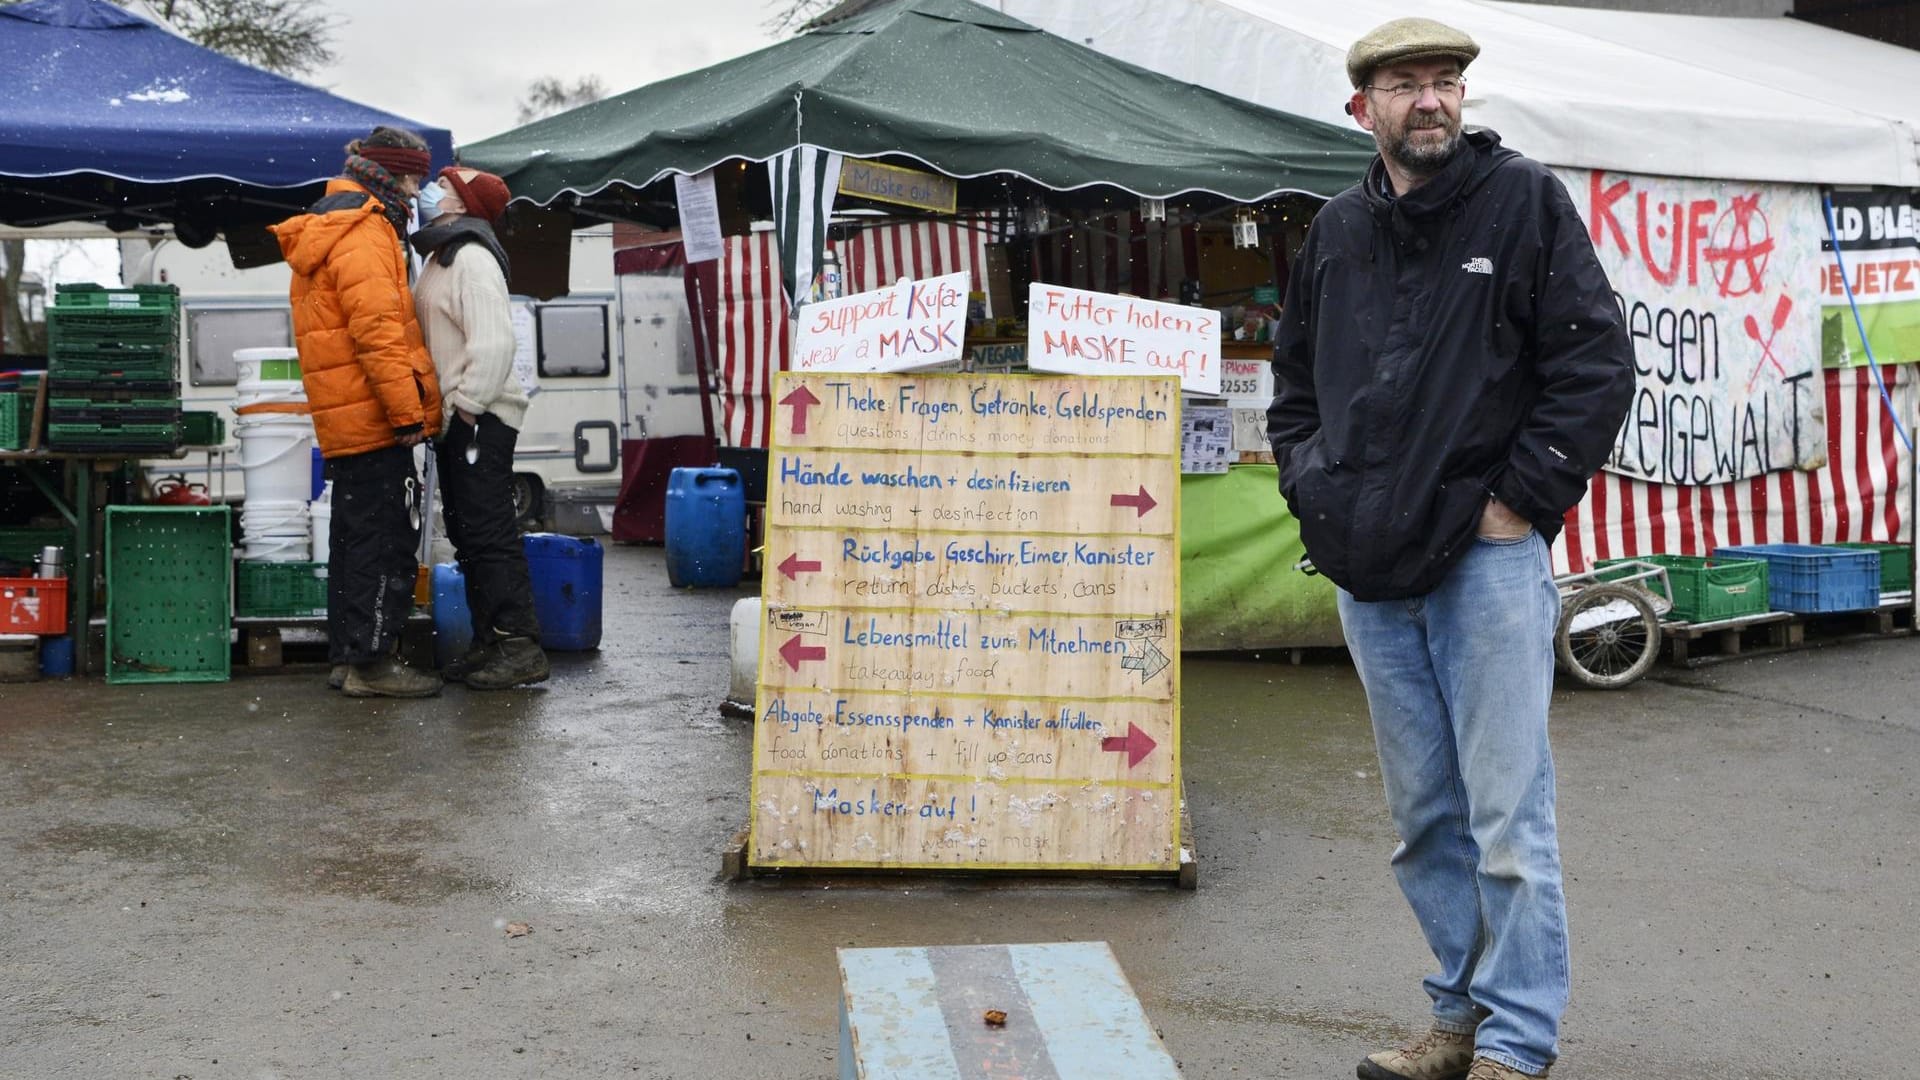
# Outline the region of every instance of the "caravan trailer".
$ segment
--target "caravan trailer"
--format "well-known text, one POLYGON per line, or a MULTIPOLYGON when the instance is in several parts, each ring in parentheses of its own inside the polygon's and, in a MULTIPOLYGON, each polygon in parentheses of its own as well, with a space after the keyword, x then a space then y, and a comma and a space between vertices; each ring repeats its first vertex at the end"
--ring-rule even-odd
MULTIPOLYGON (((629 439, 699 433, 703 428, 690 322, 681 274, 614 276, 610 226, 574 233, 569 294, 550 301, 513 297, 517 374, 528 387, 531 401, 516 453, 514 498, 523 526, 574 532, 604 531, 621 479, 621 443, 629 439)), ((222 242, 194 250, 170 238, 122 241, 123 276, 128 283, 167 282, 180 286, 182 311, 181 376, 184 409, 221 412, 229 434, 227 449, 149 464, 155 475, 182 475, 189 483, 204 483, 214 498, 234 501, 244 497, 244 480, 232 436, 238 372, 233 357, 236 349, 292 345, 286 265, 235 269, 222 242)))

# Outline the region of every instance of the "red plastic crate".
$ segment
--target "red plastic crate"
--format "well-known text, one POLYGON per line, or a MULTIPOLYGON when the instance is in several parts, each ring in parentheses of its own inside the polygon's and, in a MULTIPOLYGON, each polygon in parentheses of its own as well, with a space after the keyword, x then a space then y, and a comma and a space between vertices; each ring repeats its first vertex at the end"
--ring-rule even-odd
POLYGON ((0 633, 60 636, 67 633, 67 583, 65 578, 0 578, 0 633))

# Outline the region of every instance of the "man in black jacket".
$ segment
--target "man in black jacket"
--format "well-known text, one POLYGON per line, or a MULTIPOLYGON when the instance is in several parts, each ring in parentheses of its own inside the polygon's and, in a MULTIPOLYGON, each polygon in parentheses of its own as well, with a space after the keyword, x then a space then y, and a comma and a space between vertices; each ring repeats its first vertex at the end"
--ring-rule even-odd
POLYGON ((1361 1080, 1498 1080, 1547 1074, 1568 994, 1568 952, 1547 725, 1559 604, 1548 547, 1612 444, 1633 392, 1632 352, 1613 295, 1568 193, 1546 168, 1504 147, 1492 132, 1462 133, 1463 71, 1480 50, 1467 34, 1426 19, 1401 19, 1374 29, 1349 50, 1350 112, 1381 150, 1363 182, 1322 208, 1295 263, 1273 357, 1277 388, 1268 427, 1284 493, 1314 565, 1337 585, 1344 632, 1367 693, 1390 811, 1401 841, 1391 865, 1441 968, 1424 982, 1433 1003, 1432 1030, 1409 1045, 1361 1061, 1361 1080))

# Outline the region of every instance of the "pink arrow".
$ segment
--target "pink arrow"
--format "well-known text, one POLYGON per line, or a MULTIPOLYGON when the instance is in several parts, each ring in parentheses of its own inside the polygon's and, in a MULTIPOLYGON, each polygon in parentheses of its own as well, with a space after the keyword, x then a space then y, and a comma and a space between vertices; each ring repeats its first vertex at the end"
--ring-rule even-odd
POLYGON ((822 402, 803 384, 781 399, 778 404, 793 406, 793 411, 791 433, 795 435, 807 434, 807 409, 822 402))
POLYGON ((1128 767, 1132 768, 1136 766, 1150 754, 1157 744, 1150 736, 1136 725, 1130 722, 1128 726, 1128 734, 1123 737, 1107 737, 1102 739, 1102 750, 1110 752, 1125 752, 1128 756, 1128 767))
POLYGON ((796 553, 792 553, 778 565, 777 569, 791 580, 797 580, 797 574, 805 572, 819 572, 822 568, 821 562, 816 560, 801 560, 796 553))
POLYGON ((779 654, 792 670, 797 671, 801 662, 805 661, 822 660, 826 659, 826 648, 822 646, 807 646, 802 643, 803 639, 797 635, 792 637, 780 647, 779 654))
POLYGON ((1131 506, 1136 508, 1136 517, 1141 517, 1157 505, 1156 501, 1147 493, 1144 486, 1140 486, 1137 495, 1115 494, 1110 497, 1110 506, 1131 506))

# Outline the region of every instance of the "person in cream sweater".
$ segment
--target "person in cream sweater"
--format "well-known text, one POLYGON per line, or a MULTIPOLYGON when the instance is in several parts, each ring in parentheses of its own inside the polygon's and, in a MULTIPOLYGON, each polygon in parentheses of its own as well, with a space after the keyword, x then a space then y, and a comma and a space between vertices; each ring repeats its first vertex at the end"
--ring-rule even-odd
POLYGON ((530 576, 510 496, 513 456, 529 400, 513 371, 515 345, 510 316, 507 257, 494 232, 511 195, 500 177, 473 169, 448 167, 420 191, 418 206, 422 226, 410 240, 425 262, 414 287, 417 316, 442 389, 443 432, 436 449, 446 528, 462 571, 473 630, 473 648, 442 672, 474 689, 501 689, 545 681, 551 669, 540 644, 530 576))

